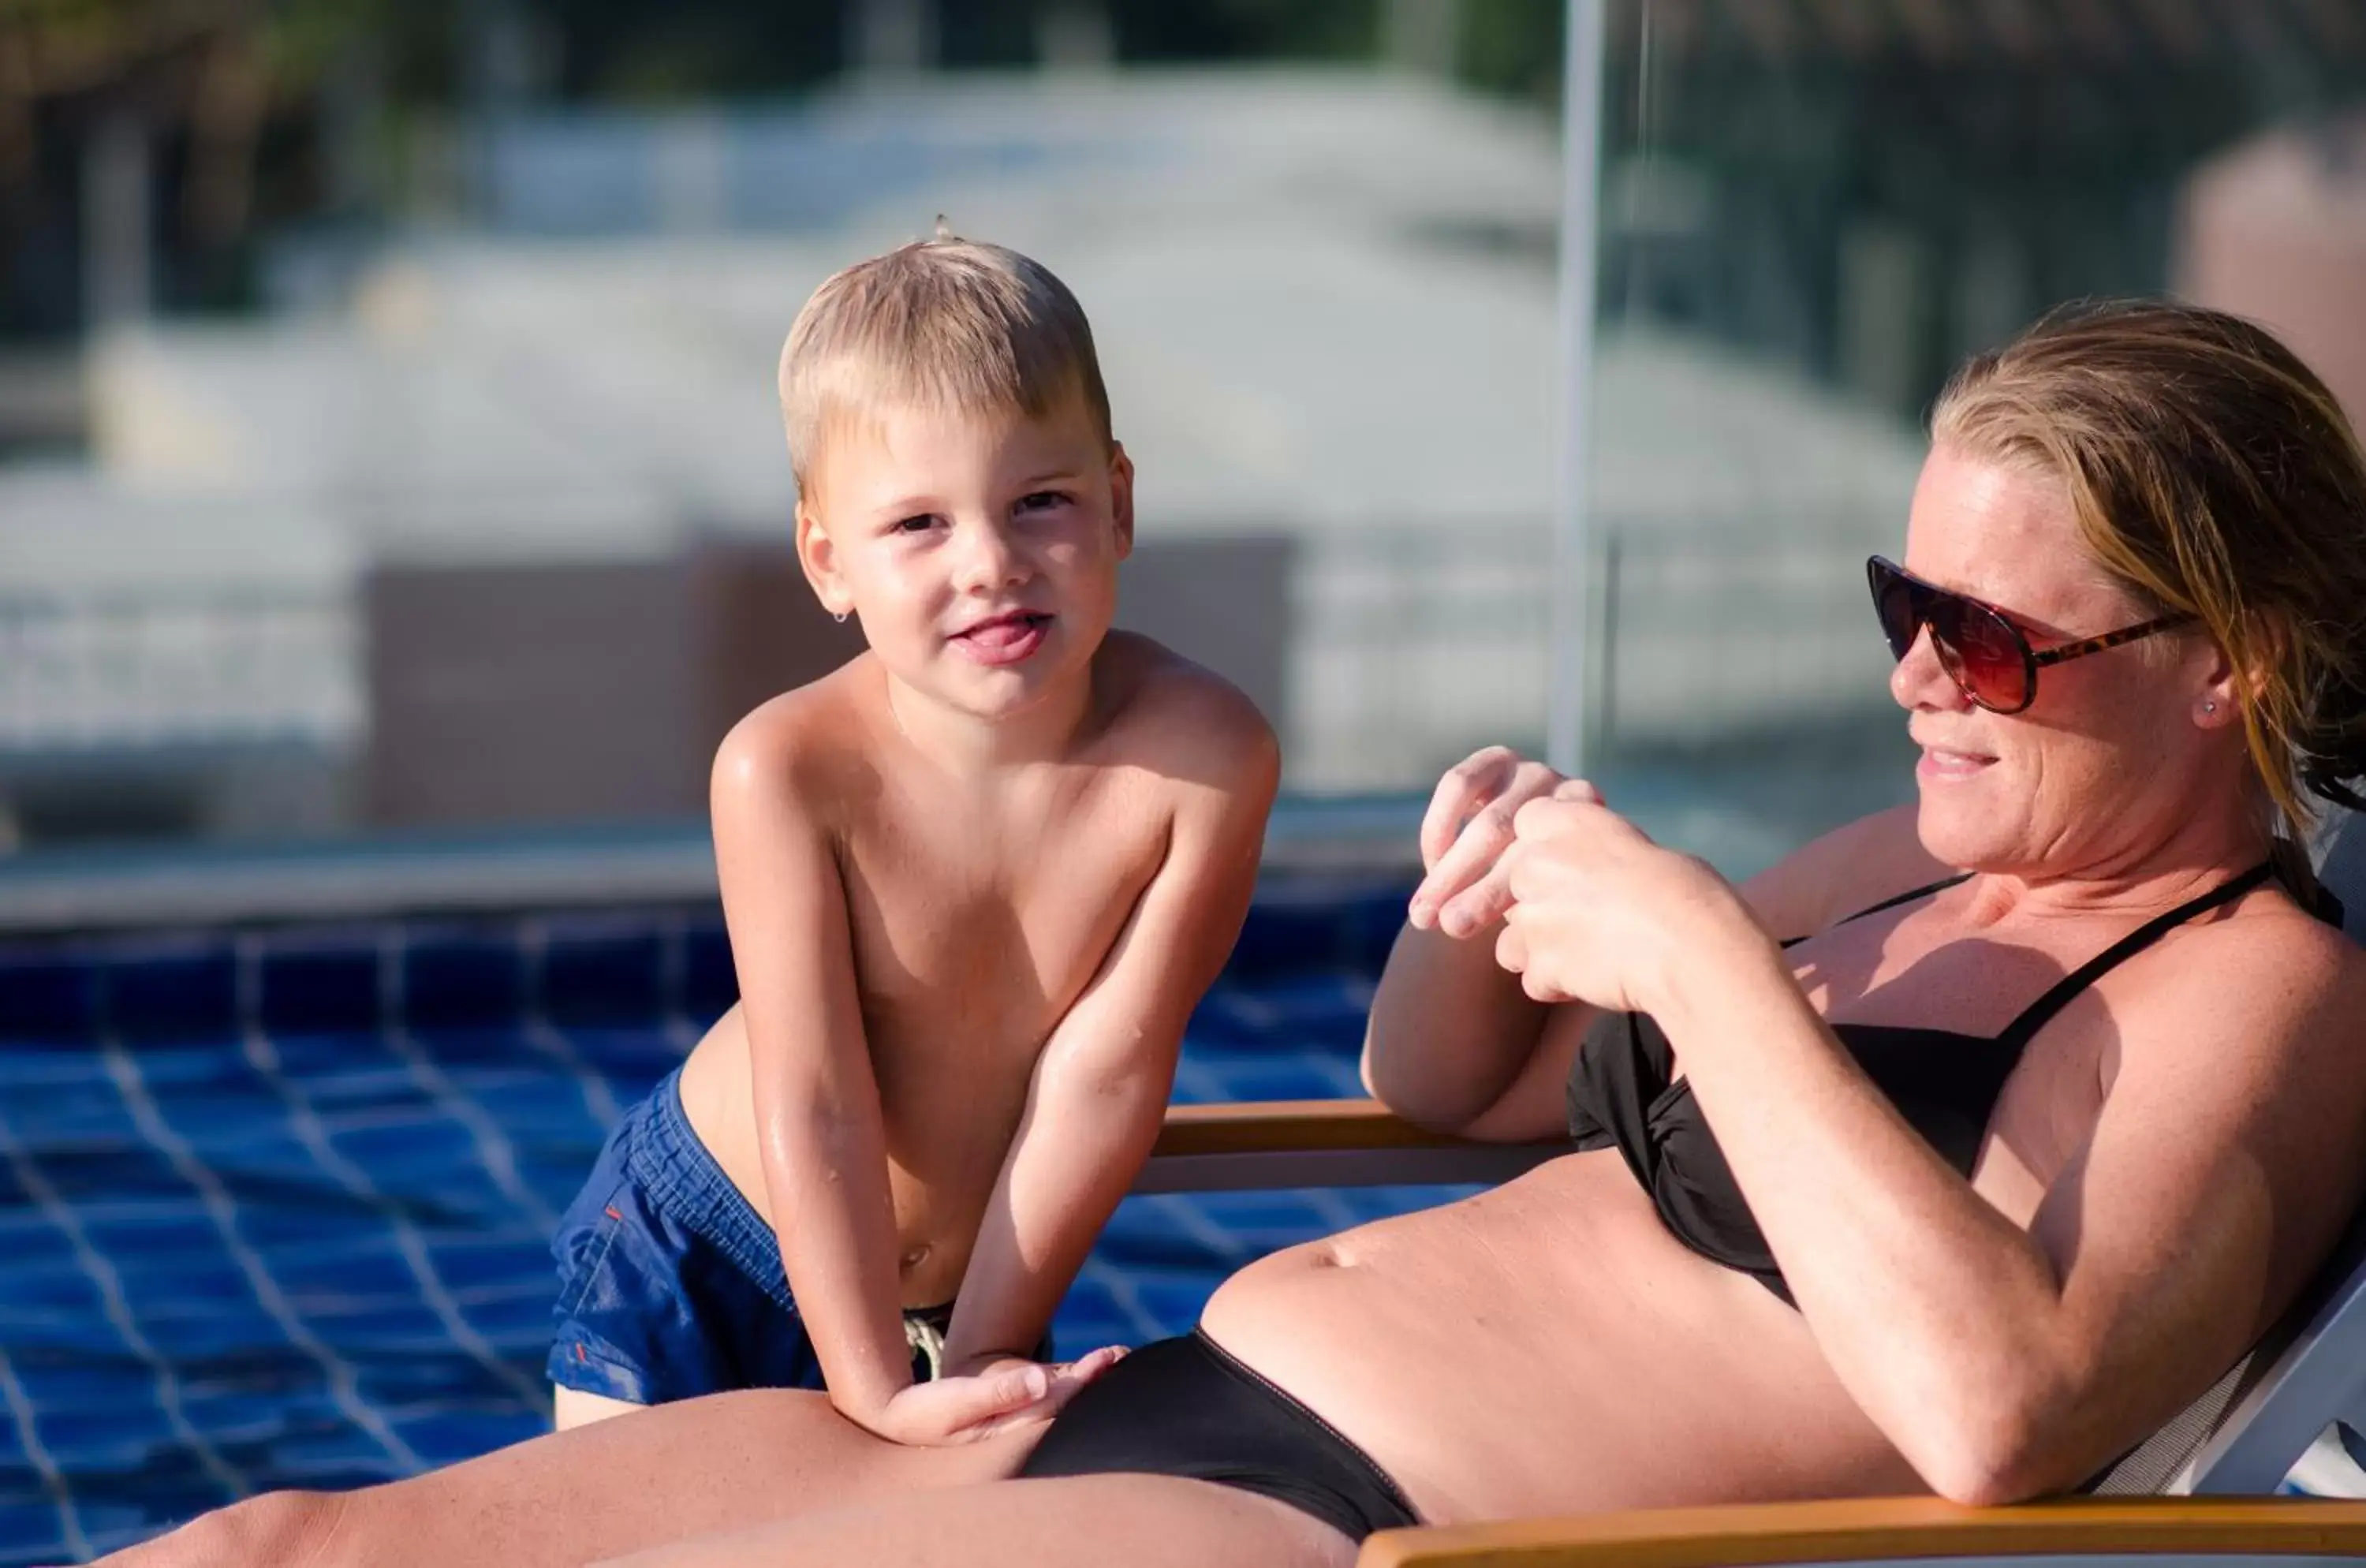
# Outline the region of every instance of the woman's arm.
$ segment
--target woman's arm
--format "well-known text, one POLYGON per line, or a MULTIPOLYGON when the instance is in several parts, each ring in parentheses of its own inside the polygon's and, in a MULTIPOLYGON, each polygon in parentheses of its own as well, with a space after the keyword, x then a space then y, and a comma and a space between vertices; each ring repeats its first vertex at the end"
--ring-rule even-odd
POLYGON ((2048 1189, 2027 1231, 1989 1203, 1908 1125, 1808 1010, 1783 968, 1740 946, 1700 955, 1738 978, 1662 1004, 1661 1018, 1800 1307, 1842 1382, 1934 1489, 1958 1501, 1995 1504, 2074 1485, 2196 1394, 2261 1332, 2330 1241, 2356 1190, 2359 1097, 2328 1067, 2357 1048, 2363 992, 2351 984, 2346 1011, 2327 976, 2236 1001, 2225 992, 2243 974, 2290 976, 2290 953, 2240 952, 2262 934, 2230 928, 2190 934, 2172 963, 2147 966, 2148 992, 2120 1010, 2121 1066, 2090 1136, 2048 1189))
MULTIPOLYGON (((1529 998, 1491 958, 1492 939, 1508 898, 1499 862, 1513 840, 1513 820, 1522 804, 1547 795, 1563 781, 1551 770, 1500 747, 1479 751, 1446 773, 1435 791, 1420 830, 1425 874, 1375 990, 1361 1063, 1361 1077, 1369 1089, 1402 1117, 1436 1130, 1468 1134, 1482 1117, 1504 1122, 1505 1112, 1489 1113, 1514 1086, 1538 1075, 1525 1072, 1543 1036, 1549 1010, 1529 998)), ((1538 1121, 1515 1106, 1509 1121, 1538 1121)), ((1540 1131, 1510 1136, 1539 1136, 1552 1125, 1549 1113, 1540 1131)))
MULTIPOLYGON (((1472 1137, 1515 1142, 1549 1136, 1562 1125, 1564 1084, 1593 1010, 1581 1005, 1549 1008, 1534 1001, 1493 958, 1508 895, 1502 858, 1514 840, 1513 821, 1525 803, 1566 787, 1600 796, 1504 748, 1490 748, 1449 770, 1437 786, 1421 829, 1421 850, 1426 874, 1376 989, 1361 1065, 1364 1085, 1392 1110, 1420 1125, 1472 1137)), ((1744 884, 1739 892, 1765 929, 1780 935, 1808 935, 1861 908, 1949 874, 1919 842, 1912 806, 1875 814, 1823 835, 1744 884)))
POLYGON ((2180 931, 2174 961, 2146 966, 2146 990, 2115 1001, 2119 1067, 2092 1134, 2055 1180, 2024 1231, 1946 1165, 1865 1076, 1807 1002, 1755 918, 1706 867, 1660 850, 1597 806, 1532 807, 1510 880, 1518 897, 1501 946, 1533 995, 1576 996, 1650 1011, 1662 1022, 1808 1325, 1845 1387, 1936 1491, 1962 1502, 1998 1503, 2074 1484, 2196 1393, 2266 1325, 2329 1243, 2356 1194, 2366 1112, 2353 1062, 2366 1010, 2366 957, 2295 912, 2180 931))

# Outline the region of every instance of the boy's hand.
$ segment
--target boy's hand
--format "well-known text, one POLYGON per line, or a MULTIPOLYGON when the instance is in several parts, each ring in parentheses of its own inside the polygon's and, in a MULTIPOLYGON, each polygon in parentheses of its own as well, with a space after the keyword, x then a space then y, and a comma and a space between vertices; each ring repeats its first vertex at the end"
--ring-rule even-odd
POLYGON ((855 1418, 878 1436, 908 1446, 945 1446, 984 1440, 1020 1426, 1048 1422, 1074 1394, 1123 1354, 1121 1349, 1100 1349, 1076 1362, 1052 1366, 1015 1359, 998 1359, 979 1372, 952 1375, 901 1389, 870 1419, 855 1418))
POLYGON ((1020 1369, 1040 1365, 1057 1377, 1073 1378, 1079 1387, 1096 1378, 1128 1353, 1123 1347, 1108 1346, 1070 1361, 1055 1363, 1038 1363, 1008 1350, 986 1350, 946 1365, 942 1374, 947 1377, 986 1375, 1008 1369, 1020 1369))

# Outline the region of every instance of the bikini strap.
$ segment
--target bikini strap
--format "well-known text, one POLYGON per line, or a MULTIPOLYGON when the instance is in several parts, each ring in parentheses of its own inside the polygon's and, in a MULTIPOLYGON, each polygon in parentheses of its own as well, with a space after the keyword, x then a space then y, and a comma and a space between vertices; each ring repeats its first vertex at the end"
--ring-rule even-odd
POLYGON ((1846 917, 1836 924, 1844 924, 1922 898, 1959 885, 1969 879, 1973 873, 1962 872, 1934 883, 1890 897, 1846 917))
POLYGON ((2016 1018, 1996 1039, 2017 1055, 2031 1038, 2067 1003, 2119 964, 2155 942, 2164 934, 2200 915, 2231 902, 2267 882, 2274 873, 2271 863, 2264 863, 2150 920, 2058 982, 2016 1018))
MULTIPOLYGON (((1967 880, 1972 874, 1965 872, 1935 883, 1900 894, 1843 918, 1834 924, 1844 924, 1932 895, 1967 880)), ((1779 940, 1778 945, 1786 950, 1807 941, 1818 931, 1779 940)))

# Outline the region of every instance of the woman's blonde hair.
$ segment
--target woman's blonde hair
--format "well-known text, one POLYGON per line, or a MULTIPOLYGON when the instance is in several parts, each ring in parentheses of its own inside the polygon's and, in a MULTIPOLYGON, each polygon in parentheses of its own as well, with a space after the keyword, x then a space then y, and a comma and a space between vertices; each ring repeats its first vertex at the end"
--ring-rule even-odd
POLYGON ((794 471, 801 487, 831 421, 893 404, 975 412, 1017 410, 1039 417, 1066 397, 1078 396, 1105 442, 1110 434, 1109 404, 1088 323, 1073 293, 1043 265, 1006 247, 952 237, 941 225, 938 235, 849 266, 823 282, 797 314, 784 344, 779 368, 779 390, 794 471))
POLYGON ((2095 560, 2155 614, 2188 613, 2248 679, 2237 686, 2248 750, 2268 798, 2288 829, 2305 829, 2314 813, 2303 792, 2358 807, 2351 782, 2366 774, 2366 458, 2335 397, 2296 356, 2262 328, 2225 313, 2170 301, 2116 301, 2056 310, 2003 348, 1973 357, 1952 379, 1933 406, 1932 438, 1970 455, 2034 463, 2067 482, 2082 537, 2095 560))

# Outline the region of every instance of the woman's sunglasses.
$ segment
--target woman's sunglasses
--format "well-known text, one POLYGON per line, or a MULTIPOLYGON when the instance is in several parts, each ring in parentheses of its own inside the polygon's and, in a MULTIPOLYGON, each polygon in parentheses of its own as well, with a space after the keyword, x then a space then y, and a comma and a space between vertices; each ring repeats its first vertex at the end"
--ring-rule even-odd
POLYGON ((2034 701, 2038 669, 2129 643, 2194 619, 2190 614, 2170 615, 2111 633, 2036 651, 2004 613, 1995 607, 1919 579, 1886 558, 1876 555, 1867 560, 1867 575, 1876 614, 1894 658, 1902 660, 1926 626, 1943 668, 1966 696, 1981 707, 2002 715, 2022 712, 2034 701))

